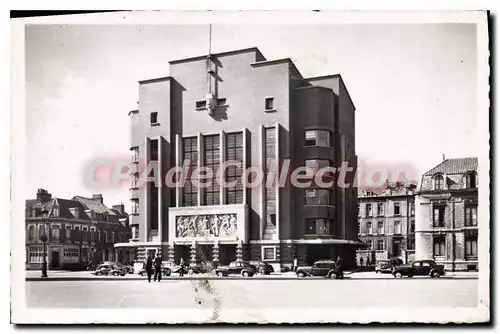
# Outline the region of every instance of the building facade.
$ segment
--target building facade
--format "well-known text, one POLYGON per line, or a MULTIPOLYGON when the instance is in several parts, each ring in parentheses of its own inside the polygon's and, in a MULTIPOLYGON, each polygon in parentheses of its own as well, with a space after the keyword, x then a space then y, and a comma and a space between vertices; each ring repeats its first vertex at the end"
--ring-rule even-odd
POLYGON ((416 256, 420 259, 430 258, 445 266, 446 270, 454 271, 469 270, 477 270, 478 252, 477 246, 478 236, 478 177, 477 173, 478 163, 477 158, 461 158, 459 159, 447 159, 427 172, 422 176, 421 187, 416 198, 416 256))
POLYGON ((36 199, 26 201, 26 269, 40 269, 44 255, 41 237, 44 233, 47 237, 47 261, 49 269, 84 269, 91 261, 95 263, 107 261, 133 262, 135 254, 126 250, 114 249, 114 243, 128 241, 130 237, 130 230, 128 224, 128 214, 124 211, 124 204, 114 205, 111 210, 103 204, 103 197, 99 193, 91 198, 76 196, 71 199, 54 198, 44 189, 39 189, 36 199), (42 217, 42 211, 44 207, 48 212, 46 218, 42 217))
POLYGON ((121 247, 137 246, 140 262, 150 252, 160 251, 171 261, 177 262, 182 258, 188 262, 209 260, 224 264, 237 259, 267 260, 277 267, 290 265, 296 256, 300 263, 311 263, 318 259, 344 256, 348 264, 354 264, 357 241, 356 206, 357 188, 340 189, 334 186, 321 190, 314 186, 304 189, 293 187, 288 181, 282 188, 274 182, 263 182, 251 187, 244 173, 249 167, 277 174, 289 163, 290 170, 300 166, 315 168, 326 166, 340 166, 340 161, 347 161, 350 167, 356 168, 354 106, 340 75, 309 78, 303 77, 290 59, 266 60, 257 47, 170 62, 170 77, 139 81, 139 108, 130 112, 132 157, 130 172, 134 179, 130 192, 133 205, 130 220, 134 241, 121 247), (201 188, 189 173, 184 184, 169 188, 163 181, 159 187, 151 183, 140 185, 141 165, 156 164, 162 179, 171 168, 189 165, 191 171, 198 167, 209 167, 215 171, 228 160, 237 161, 242 165, 226 168, 224 177, 227 182, 236 181, 231 187, 223 187, 214 177, 210 186, 201 188))
POLYGON ((365 188, 360 188, 358 200, 358 209, 359 237, 368 247, 357 250, 357 261, 359 265, 375 264, 377 260, 393 258, 399 258, 406 262, 410 262, 413 260, 415 240, 415 193, 417 186, 415 183, 387 183, 379 189, 365 188))

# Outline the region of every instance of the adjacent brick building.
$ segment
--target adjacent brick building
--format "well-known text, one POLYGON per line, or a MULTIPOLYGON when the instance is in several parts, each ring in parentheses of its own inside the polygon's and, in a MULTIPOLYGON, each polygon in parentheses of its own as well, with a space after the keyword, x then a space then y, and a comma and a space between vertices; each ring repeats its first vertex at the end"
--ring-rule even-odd
POLYGON ((360 188, 358 200, 358 208, 359 238, 368 246, 366 248, 357 250, 357 260, 359 265, 369 263, 374 265, 377 260, 392 258, 401 258, 404 262, 409 262, 413 259, 415 238, 415 191, 417 187, 416 183, 399 183, 401 182, 390 183, 386 182, 384 186, 376 189, 370 188, 360 188))
POLYGON ((295 255, 301 264, 343 255, 348 264, 355 265, 355 251, 358 246, 356 216, 357 188, 341 189, 301 189, 289 186, 261 185, 251 188, 239 181, 234 187, 225 189, 215 182, 208 188, 197 188, 188 177, 186 186, 173 189, 165 186, 158 188, 150 183, 142 187, 137 183, 142 163, 157 162, 162 176, 173 166, 182 166, 188 159, 192 168, 199 166, 218 168, 226 160, 239 160, 244 168, 229 168, 225 177, 229 181, 239 179, 244 169, 251 166, 275 172, 290 158, 290 169, 306 165, 314 167, 339 166, 342 160, 356 169, 354 105, 340 75, 304 78, 290 59, 266 60, 257 47, 179 60, 170 62, 170 77, 139 81, 139 109, 131 111, 131 149, 133 155, 129 172, 135 177, 130 192, 133 205, 130 221, 133 231, 133 242, 117 245, 123 247, 137 247, 140 261, 149 252, 161 250, 165 258, 178 262, 180 258, 193 263, 202 259, 225 263, 238 258, 265 260, 277 266, 290 266, 295 255), (200 232, 197 226, 210 226, 200 232), (217 230, 222 223, 223 231, 217 230))
POLYGON ((478 178, 477 174, 478 162, 477 158, 461 158, 459 159, 447 159, 427 172, 422 176, 421 187, 416 199, 416 257, 420 259, 427 258, 432 258, 445 266, 446 270, 477 270, 478 250, 477 246, 478 236, 478 178))
POLYGON ((45 189, 38 189, 36 199, 26 201, 26 265, 28 269, 40 269, 43 261, 43 244, 40 237, 44 234, 48 237, 47 246, 47 261, 49 269, 82 269, 91 261, 95 263, 107 261, 133 262, 135 253, 114 249, 114 243, 129 241, 130 231, 128 224, 128 215, 124 210, 124 204, 115 205, 110 209, 104 205, 102 195, 97 194, 90 198, 76 196, 71 199, 54 198, 45 189), (44 207, 48 212, 47 218, 43 218, 41 212, 44 207))

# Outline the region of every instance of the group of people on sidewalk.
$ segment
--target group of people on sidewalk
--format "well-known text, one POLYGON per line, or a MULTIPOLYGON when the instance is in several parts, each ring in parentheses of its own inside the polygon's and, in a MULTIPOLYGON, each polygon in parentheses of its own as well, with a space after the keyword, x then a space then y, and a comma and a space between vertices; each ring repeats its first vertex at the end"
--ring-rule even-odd
MULTIPOLYGON (((163 259, 160 254, 161 253, 156 253, 154 258, 149 254, 144 265, 147 274, 148 282, 152 282, 151 281, 152 276, 155 283, 156 281, 160 282, 162 277, 162 265, 163 259)), ((180 277, 184 277, 185 268, 185 264, 184 259, 181 258, 179 271, 180 277)))

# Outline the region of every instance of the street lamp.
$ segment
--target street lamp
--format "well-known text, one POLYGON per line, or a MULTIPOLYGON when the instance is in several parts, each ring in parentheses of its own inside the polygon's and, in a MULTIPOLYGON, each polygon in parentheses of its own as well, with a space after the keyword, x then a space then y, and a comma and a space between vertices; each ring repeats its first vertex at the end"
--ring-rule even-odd
POLYGON ((48 277, 47 272, 47 250, 46 246, 47 240, 48 239, 46 233, 46 220, 48 213, 47 208, 43 207, 41 212, 43 221, 44 229, 43 235, 41 236, 41 240, 43 243, 43 255, 42 272, 41 277, 44 278, 48 277))

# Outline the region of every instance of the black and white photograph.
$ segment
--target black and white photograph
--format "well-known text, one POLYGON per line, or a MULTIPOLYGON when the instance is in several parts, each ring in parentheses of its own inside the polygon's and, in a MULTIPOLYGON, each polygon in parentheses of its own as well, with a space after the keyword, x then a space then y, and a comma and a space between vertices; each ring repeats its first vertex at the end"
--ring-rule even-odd
POLYGON ((10 238, 11 322, 17 324, 73 324, 354 323, 477 323, 490 321, 490 153, 488 15, 486 11, 383 12, 379 11, 120 11, 11 19, 11 233, 10 238))

